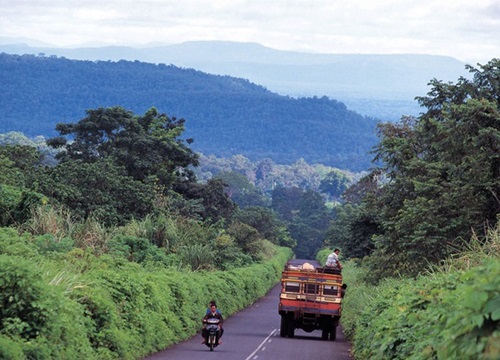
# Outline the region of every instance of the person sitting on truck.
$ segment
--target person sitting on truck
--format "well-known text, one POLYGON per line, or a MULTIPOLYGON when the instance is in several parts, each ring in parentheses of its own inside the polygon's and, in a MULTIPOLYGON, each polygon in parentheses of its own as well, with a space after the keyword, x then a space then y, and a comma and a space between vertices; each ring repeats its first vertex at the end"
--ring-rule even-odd
MULTIPOLYGON (((222 344, 221 338, 224 332, 224 330, 222 326, 223 324, 223 318, 221 313, 217 309, 217 307, 214 301, 210 303, 210 311, 205 315, 203 319, 203 323, 206 323, 206 320, 210 318, 215 318, 219 319, 219 332, 217 342, 218 346, 222 344)), ((207 331, 205 327, 204 327, 202 331, 202 337, 203 339, 202 344, 204 344, 207 335, 207 331)))
POLYGON ((340 270, 342 269, 342 265, 340 263, 338 259, 338 255, 340 251, 338 248, 335 248, 333 252, 332 253, 328 255, 327 260, 325 266, 330 267, 336 268, 336 269, 340 270))

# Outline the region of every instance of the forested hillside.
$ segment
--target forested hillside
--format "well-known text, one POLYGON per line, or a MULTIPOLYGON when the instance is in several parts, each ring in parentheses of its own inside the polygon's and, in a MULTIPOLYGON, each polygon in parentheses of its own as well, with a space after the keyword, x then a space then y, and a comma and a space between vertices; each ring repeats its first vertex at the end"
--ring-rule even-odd
POLYGON ((418 115, 421 110, 414 98, 417 94, 427 93, 429 79, 436 78, 443 81, 452 81, 461 76, 467 76, 464 63, 456 59, 445 56, 410 54, 327 54, 286 51, 269 48, 256 43, 245 43, 226 41, 190 41, 178 44, 150 44, 139 48, 122 46, 101 46, 68 48, 41 46, 35 43, 31 46, 19 43, 19 39, 5 39, 5 45, 0 44, 0 51, 12 54, 38 54, 53 55, 78 60, 104 61, 135 60, 156 64, 160 63, 173 64, 180 67, 197 69, 210 74, 225 75, 247 79, 282 95, 297 97, 325 96, 342 101, 352 110, 358 113, 387 121, 398 121, 402 115, 418 115))
POLYGON ((103 107, 120 106, 141 114, 153 106, 171 117, 186 119, 186 138, 193 138, 192 150, 209 155, 224 157, 241 154, 252 160, 269 158, 278 163, 291 163, 303 157, 308 163, 318 163, 354 171, 367 170, 371 165, 371 158, 368 153, 376 143, 375 120, 348 110, 343 103, 327 98, 292 98, 278 95, 246 80, 224 76, 216 76, 189 69, 183 69, 170 65, 123 61, 78 61, 54 57, 0 54, 0 90, 2 94, 0 101, 0 132, 20 131, 29 136, 55 136, 55 124, 73 122, 85 117, 85 110, 103 107))

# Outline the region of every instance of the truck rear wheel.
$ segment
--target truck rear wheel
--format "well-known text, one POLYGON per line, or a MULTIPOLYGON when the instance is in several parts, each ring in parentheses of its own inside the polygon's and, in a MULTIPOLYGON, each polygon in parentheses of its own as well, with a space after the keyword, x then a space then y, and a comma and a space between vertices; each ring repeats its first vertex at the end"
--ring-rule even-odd
POLYGON ((332 327, 330 334, 330 339, 331 341, 335 341, 336 340, 337 326, 333 326, 335 327, 332 327))
POLYGON ((328 340, 329 334, 330 333, 326 330, 322 330, 322 339, 324 340, 328 340))
POLYGON ((287 321, 288 329, 287 334, 289 338, 293 338, 294 336, 294 329, 295 331, 294 320, 292 316, 291 318, 287 319, 287 321))
POLYGON ((286 315, 281 315, 280 333, 280 337, 286 337, 286 336, 288 332, 288 319, 286 315))

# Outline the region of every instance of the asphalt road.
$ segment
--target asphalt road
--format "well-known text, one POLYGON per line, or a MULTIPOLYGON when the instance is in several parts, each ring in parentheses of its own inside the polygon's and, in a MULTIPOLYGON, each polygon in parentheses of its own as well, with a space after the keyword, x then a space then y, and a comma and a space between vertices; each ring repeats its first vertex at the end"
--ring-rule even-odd
MULTIPOLYGON (((196 359, 239 360, 306 360, 310 359, 319 360, 342 360, 353 359, 350 355, 350 345, 345 339, 339 326, 336 341, 321 340, 321 331, 317 330, 310 333, 297 329, 294 338, 281 338, 279 334, 280 318, 278 311, 280 285, 278 284, 265 296, 251 306, 226 319, 224 323, 224 330, 223 343, 212 352, 206 346, 201 344, 202 339, 200 334, 188 340, 170 347, 165 350, 150 356, 145 360, 192 360, 196 359)), ((220 309, 223 314, 225 309, 220 309)))

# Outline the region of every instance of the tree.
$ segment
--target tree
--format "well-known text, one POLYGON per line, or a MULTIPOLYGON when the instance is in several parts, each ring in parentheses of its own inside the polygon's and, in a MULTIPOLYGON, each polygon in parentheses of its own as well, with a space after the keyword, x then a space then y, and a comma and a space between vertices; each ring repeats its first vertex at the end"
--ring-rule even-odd
POLYGON ((189 184, 183 183, 173 189, 179 193, 182 193, 187 200, 198 200, 200 205, 198 214, 203 220, 207 220, 214 223, 224 219, 230 219, 234 213, 237 207, 235 203, 228 197, 225 191, 225 185, 221 179, 210 179, 206 184, 192 183, 189 184))
POLYGON ((40 165, 42 160, 41 154, 33 147, 26 145, 4 145, 0 147, 0 183, 12 185, 22 188, 31 186, 34 180, 37 169, 40 165))
POLYGON ((277 214, 269 208, 261 207, 250 207, 238 210, 235 214, 233 221, 239 222, 251 226, 257 230, 261 236, 261 237, 281 246, 295 247, 295 242, 290 237, 286 228, 286 225, 283 221, 279 220, 277 214))
POLYGON ((73 214, 82 219, 93 217, 107 225, 122 224, 134 218, 140 219, 153 212, 155 192, 153 185, 140 182, 127 175, 124 168, 115 164, 109 159, 101 159, 88 164, 82 160, 68 161, 61 163, 53 168, 48 169, 48 180, 40 185, 40 192, 56 200, 71 210, 73 214))
POLYGON ((302 196, 303 191, 299 188, 296 187, 290 188, 279 187, 272 191, 272 209, 278 213, 283 220, 287 221, 291 221, 298 208, 300 200, 302 196))
POLYGON ((337 200, 348 187, 350 181, 349 177, 339 170, 332 170, 321 182, 319 186, 320 191, 329 195, 333 198, 337 200))
POLYGON ((171 188, 173 183, 187 181, 194 181, 194 176, 190 166, 196 166, 198 162, 197 156, 184 142, 191 143, 191 139, 183 140, 179 139, 184 130, 184 119, 169 118, 166 114, 159 114, 155 108, 149 109, 144 115, 140 117, 120 107, 112 108, 102 108, 87 111, 87 116, 77 123, 58 124, 56 129, 62 136, 46 141, 51 147, 63 149, 56 157, 62 162, 78 160, 89 163, 104 159, 111 159, 119 166, 123 166, 126 170, 127 175, 138 181, 153 181, 167 189, 171 188), (72 137, 72 141, 63 136, 72 137))
POLYGON ((379 127, 382 142, 377 146, 375 159, 383 163, 380 170, 386 175, 388 182, 382 186, 380 197, 370 199, 370 206, 379 210, 382 221, 383 233, 375 238, 376 250, 379 264, 387 259, 390 263, 385 265, 390 273, 402 271, 413 274, 420 272, 427 263, 435 263, 444 258, 450 251, 460 249, 464 240, 470 238, 471 228, 479 234, 485 223, 496 224, 500 208, 500 60, 494 59, 478 69, 468 66, 469 71, 474 75, 472 81, 461 77, 456 84, 431 81, 432 88, 427 97, 417 98, 428 110, 417 119, 404 118, 400 124, 384 124, 379 127))
POLYGON ((368 212, 365 206, 353 205, 348 203, 335 207, 335 219, 331 221, 325 237, 325 246, 330 247, 338 247, 342 249, 344 256, 351 258, 362 258, 371 254, 375 247, 372 239, 374 235, 381 234, 380 225, 376 215, 368 212))
POLYGON ((253 206, 265 206, 268 201, 263 195, 261 191, 253 185, 245 175, 232 171, 230 172, 222 172, 213 177, 216 179, 221 179, 226 185, 226 192, 231 199, 241 208, 253 206))
POLYGON ((300 199, 297 210, 289 227, 289 231, 292 237, 296 240, 297 244, 295 251, 297 257, 313 259, 318 251, 322 246, 329 223, 332 217, 320 194, 311 190, 304 191, 300 199))

